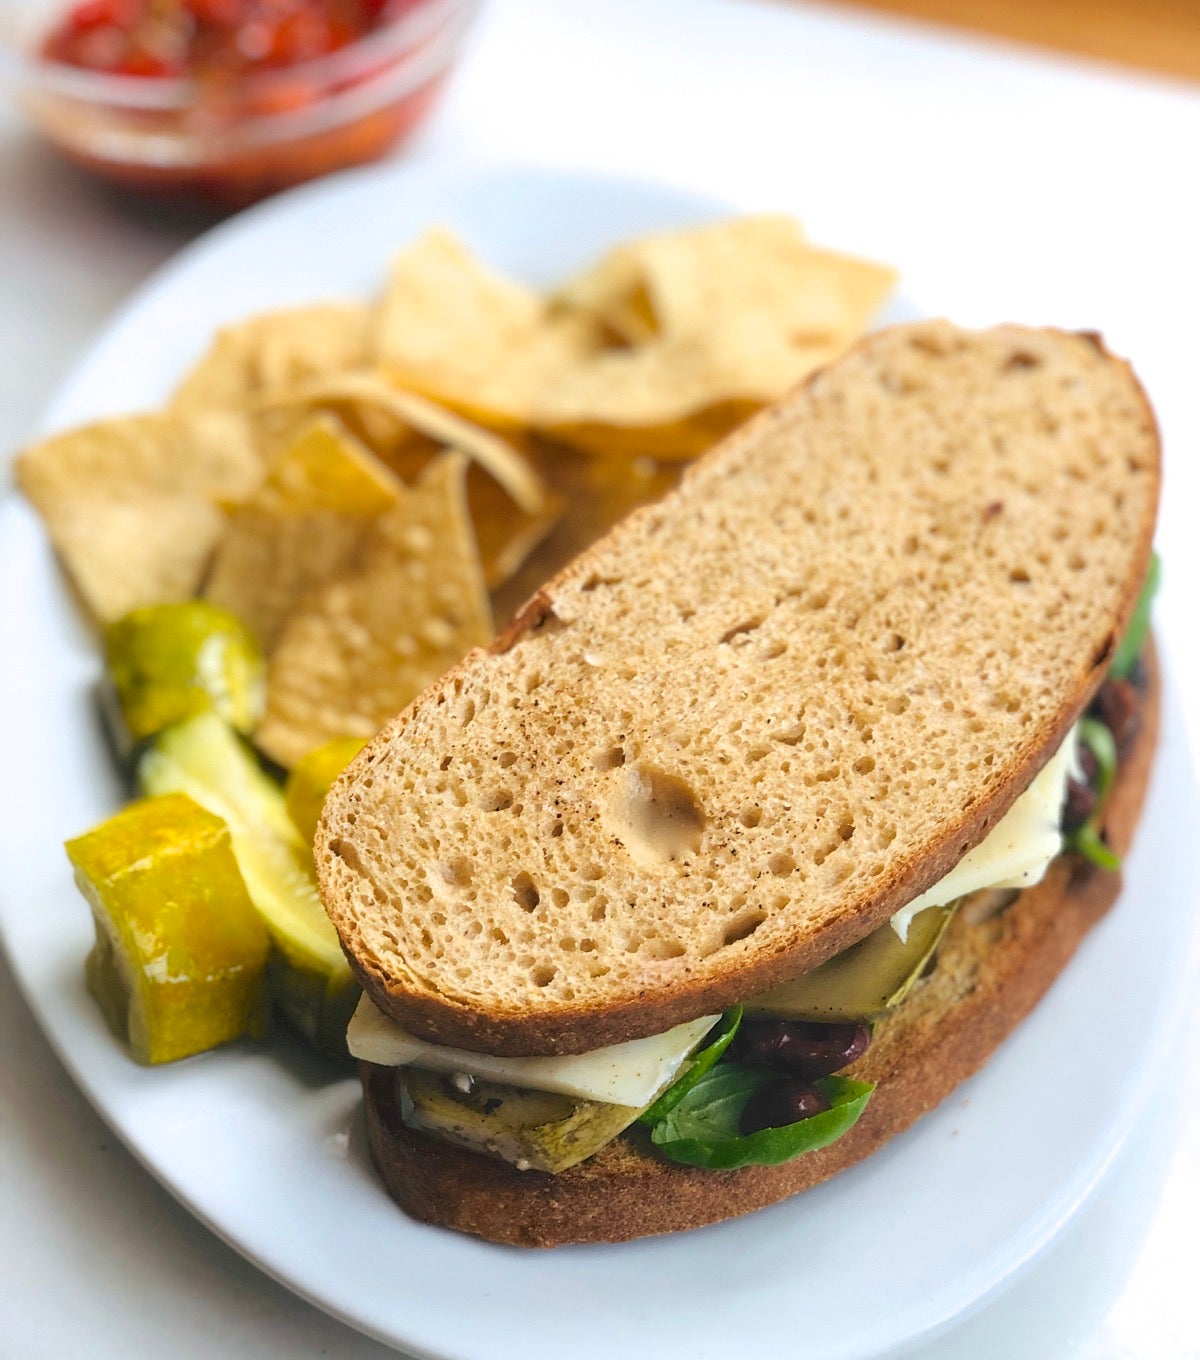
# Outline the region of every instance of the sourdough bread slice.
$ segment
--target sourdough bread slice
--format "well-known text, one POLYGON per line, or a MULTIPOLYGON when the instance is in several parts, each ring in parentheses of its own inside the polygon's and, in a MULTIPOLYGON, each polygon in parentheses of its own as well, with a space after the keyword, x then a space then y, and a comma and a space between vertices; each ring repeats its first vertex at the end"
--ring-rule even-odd
POLYGON ((722 443, 662 502, 630 517, 550 582, 488 652, 476 651, 388 725, 351 765, 329 797, 315 847, 323 900, 363 986, 379 1008, 425 1039, 505 1054, 576 1052, 661 1031, 793 977, 852 944, 943 875, 1004 813, 1064 736, 1102 678, 1146 572, 1159 485, 1159 445, 1152 415, 1133 374, 1093 337, 1009 327, 973 334, 936 321, 879 332, 722 443))
MULTIPOLYGON (((978 923, 956 916, 939 949, 936 968, 891 1016, 876 1026, 871 1048, 847 1074, 877 1084, 867 1109, 851 1130, 834 1144, 778 1166, 714 1172, 665 1162, 654 1150, 643 1130, 635 1128, 590 1159, 559 1175, 518 1171, 510 1165, 430 1140, 402 1125, 397 1105, 395 1069, 361 1065, 371 1155, 390 1195, 411 1216, 500 1242, 526 1246, 612 1241, 682 1230, 748 1213, 820 1183, 866 1157, 934 1107, 983 1063, 1037 1002, 1120 892, 1120 874, 1104 872, 1071 855, 1056 860, 1040 884, 1023 892, 1005 913, 978 923)), ((1153 667, 1138 734, 1122 756, 1116 784, 1104 814, 1106 840, 1123 855, 1130 846, 1147 784, 1159 720, 1157 674, 1153 667)))

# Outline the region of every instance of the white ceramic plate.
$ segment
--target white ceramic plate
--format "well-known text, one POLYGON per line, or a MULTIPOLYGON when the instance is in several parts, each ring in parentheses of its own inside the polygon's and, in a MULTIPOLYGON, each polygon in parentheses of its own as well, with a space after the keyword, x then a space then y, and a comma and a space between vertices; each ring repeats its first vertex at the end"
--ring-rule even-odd
MULTIPOLYGON (((158 1071, 137 1068, 109 1036, 82 986, 81 965, 91 939, 89 912, 73 887, 61 843, 113 811, 124 794, 98 727, 90 692, 99 665, 30 512, 12 500, 1 510, 0 563, 7 594, 0 641, 6 782, 22 803, 3 823, 0 923, 14 970, 41 1025, 81 1087, 127 1145, 195 1214, 267 1272, 349 1324, 420 1355, 466 1360, 610 1360, 617 1355, 703 1358, 776 1354, 834 1360, 881 1355, 934 1331, 994 1291, 1043 1246, 1088 1195, 1135 1119, 1154 1071, 1161 1035, 1179 1009, 1192 888, 1198 877, 1191 776, 1173 695, 1147 817, 1119 909, 1092 936, 1046 1002, 980 1075, 919 1126, 837 1181, 747 1219, 671 1238, 537 1254, 493 1247, 408 1221, 383 1195, 364 1155, 355 1082, 334 1081, 300 1049, 236 1047, 158 1071)), ((46 429, 159 401, 220 322, 260 308, 376 289, 391 251, 430 222, 448 222, 496 265, 540 285, 553 281, 623 234, 710 217, 717 205, 660 187, 549 174, 449 175, 413 168, 346 177, 274 202, 218 230, 172 264, 108 328, 46 414, 46 429)))

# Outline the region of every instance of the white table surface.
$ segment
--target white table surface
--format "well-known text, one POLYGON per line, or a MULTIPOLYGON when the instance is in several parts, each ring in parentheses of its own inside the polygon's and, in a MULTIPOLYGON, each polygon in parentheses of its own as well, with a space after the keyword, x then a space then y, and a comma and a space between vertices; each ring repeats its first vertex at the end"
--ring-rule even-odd
MULTIPOLYGON (((901 266, 908 296, 968 324, 1015 318, 1102 329, 1113 346, 1133 357, 1159 408, 1169 470, 1160 537, 1169 567, 1159 622, 1195 735, 1200 731, 1200 655, 1192 603, 1200 574, 1200 537, 1192 527, 1200 501, 1200 351, 1195 328, 1200 309, 1200 91, 812 5, 758 5, 749 0, 605 0, 493 0, 445 106, 411 154, 444 162, 553 165, 667 179, 744 205, 795 210, 815 239, 885 257, 901 266)), ((393 1353, 341 1326, 273 1284, 195 1222, 131 1159, 81 1098, 44 1042, 0 962, 0 1360, 69 1356, 119 1360, 261 1356, 361 1360, 393 1353)), ((918 1352, 928 1360, 1182 1360, 1200 1355, 1195 1226, 1200 1214, 1200 1016, 1165 1041, 1172 1053, 1163 1087, 1093 1199, 1052 1247, 997 1299, 918 1352)), ((128 210, 51 159, 0 101, 0 454, 19 448, 52 390, 115 306, 194 233, 128 210)), ((15 790, 36 771, 7 772, 0 815, 16 818, 15 790)))

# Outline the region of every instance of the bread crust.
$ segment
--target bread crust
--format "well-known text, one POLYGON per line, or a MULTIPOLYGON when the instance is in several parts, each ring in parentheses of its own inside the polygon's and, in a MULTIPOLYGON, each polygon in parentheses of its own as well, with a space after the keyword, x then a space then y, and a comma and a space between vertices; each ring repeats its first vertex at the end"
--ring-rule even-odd
MULTIPOLYGON (((932 1109, 981 1066, 1044 995, 1083 939, 1118 898, 1122 875, 1102 871, 1074 856, 1064 855, 1053 863, 1040 884, 1024 891, 1004 913, 973 925, 957 916, 939 950, 938 965, 896 1012, 878 1025, 870 1050, 847 1074, 877 1085, 861 1120, 836 1143, 778 1166, 716 1172, 669 1163, 656 1155, 644 1130, 636 1127, 587 1161, 559 1175, 518 1171, 509 1165, 431 1140, 404 1127, 395 1101, 395 1070, 361 1065, 369 1147, 389 1195, 412 1217, 506 1244, 543 1247, 586 1242, 612 1242, 688 1229, 749 1213, 821 1183, 864 1158, 932 1109)), ((1159 725, 1160 677, 1152 649, 1147 654, 1148 678, 1139 729, 1122 755, 1117 779, 1103 814, 1106 839, 1122 856, 1129 851, 1146 793, 1159 725)))
MULTIPOLYGON (((417 720, 440 704, 452 702, 462 685, 491 659, 519 647, 553 619, 553 604, 567 591, 582 588, 613 535, 585 553, 532 598, 487 653, 474 653, 388 726, 348 768, 327 803, 317 842, 317 863, 323 897, 359 981, 377 1007, 423 1039, 468 1049, 510 1055, 578 1052, 664 1030, 696 1016, 720 1010, 745 995, 767 989, 839 953, 888 919, 897 909, 944 875, 1006 812, 1062 740, 1098 688, 1134 604, 1151 548, 1154 492, 1145 515, 1128 536, 1128 571, 1122 574, 1115 607, 1075 659, 1070 682, 1054 695, 1053 712, 1003 754, 1003 775, 993 779, 984 798, 966 801, 960 817, 948 819, 919 855, 895 856, 852 904, 829 911, 804 931, 764 943, 770 928, 762 930, 752 946, 723 954, 720 968, 703 959, 661 964, 618 994, 563 999, 547 990, 512 1002, 454 994, 446 969, 426 975, 424 963, 398 969, 374 955, 365 935, 364 921, 350 901, 348 885, 357 884, 367 913, 389 886, 364 861, 347 795, 357 779, 371 783, 370 764, 401 744, 424 750, 417 720)), ((688 472, 677 497, 716 467, 712 459, 734 460, 768 434, 819 375, 782 405, 761 413, 688 472)), ((1126 363, 1108 354, 1096 336, 1084 340, 1130 379, 1151 444, 1156 442, 1153 415, 1126 363)), ((657 505, 635 513, 613 532, 626 535, 663 513, 657 505)), ((545 941, 539 938, 527 951, 536 959, 545 941)), ((1001 328, 1009 335, 1035 335, 1020 328, 1001 328)), ((1149 471, 1157 488, 1157 454, 1149 471)), ((533 750, 537 740, 531 733, 524 744, 533 750)))

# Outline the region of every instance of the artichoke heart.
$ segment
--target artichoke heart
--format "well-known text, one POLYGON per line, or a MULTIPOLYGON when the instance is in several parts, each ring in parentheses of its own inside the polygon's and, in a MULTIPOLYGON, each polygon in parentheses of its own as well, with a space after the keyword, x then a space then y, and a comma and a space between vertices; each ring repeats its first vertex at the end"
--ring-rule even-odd
POLYGON ((519 1169, 560 1172, 591 1156, 637 1120, 638 1109, 510 1086, 463 1076, 448 1076, 412 1068, 398 1069, 402 1120, 408 1127, 480 1154, 508 1161, 519 1169))

